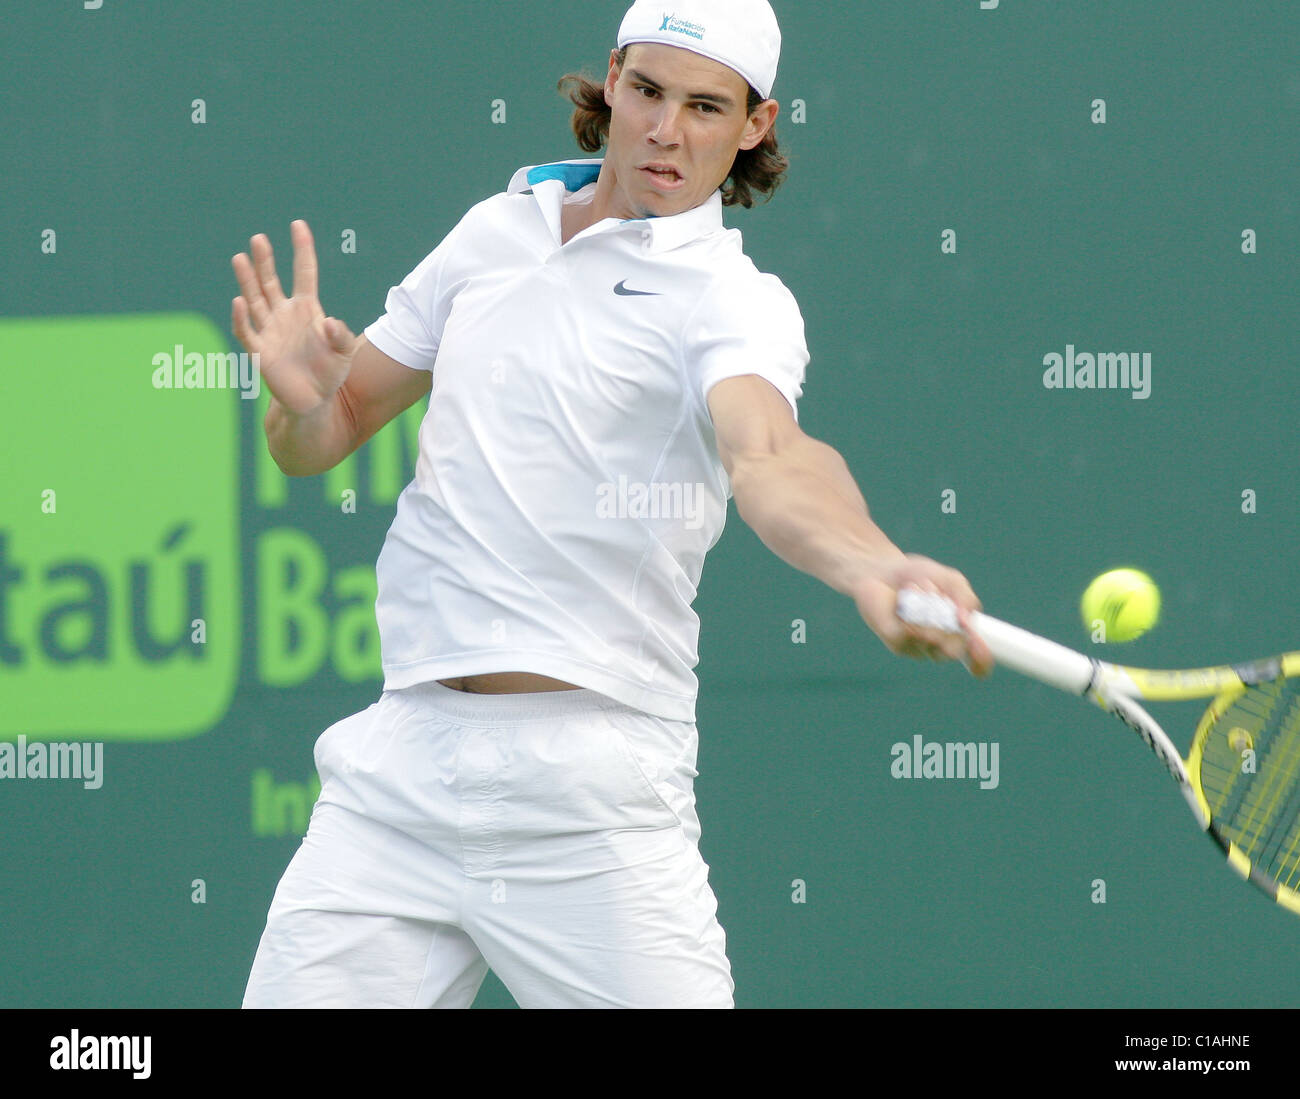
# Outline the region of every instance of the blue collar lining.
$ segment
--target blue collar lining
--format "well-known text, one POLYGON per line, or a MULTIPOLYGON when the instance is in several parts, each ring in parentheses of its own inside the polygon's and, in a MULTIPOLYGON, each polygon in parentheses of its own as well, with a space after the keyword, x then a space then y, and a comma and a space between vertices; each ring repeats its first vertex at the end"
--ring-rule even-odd
POLYGON ((595 181, 599 176, 601 164, 579 164, 557 163, 535 167, 527 173, 527 182, 532 186, 544 181, 554 179, 562 181, 567 191, 574 192, 595 181))

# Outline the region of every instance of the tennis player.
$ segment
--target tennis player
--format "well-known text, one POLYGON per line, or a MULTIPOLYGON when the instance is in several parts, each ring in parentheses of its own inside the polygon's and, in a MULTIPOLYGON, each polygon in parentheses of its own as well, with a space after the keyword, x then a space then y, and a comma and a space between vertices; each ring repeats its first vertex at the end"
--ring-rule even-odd
POLYGON ((241 292, 232 309, 233 331, 259 362, 273 397, 265 423, 270 451, 286 474, 309 475, 330 468, 427 392, 415 477, 402 495, 377 566, 384 690, 377 704, 326 729, 314 748, 322 789, 305 837, 276 890, 245 993, 245 1007, 469 1007, 490 966, 522 1007, 732 1007, 734 988, 695 813, 697 619, 691 608, 706 553, 721 535, 728 498, 771 550, 853 600, 866 623, 896 654, 963 661, 980 676, 992 663, 982 642, 902 624, 894 614, 897 590, 906 585, 947 594, 965 613, 980 605, 960 572, 899 549, 877 528, 841 456, 800 431, 795 418, 808 358, 799 306, 778 279, 755 269, 721 207, 772 192, 785 168, 773 131, 780 32, 768 0, 675 0, 674 10, 637 0, 624 17, 603 85, 567 77, 580 144, 605 156, 520 168, 505 191, 475 206, 387 298, 385 313, 358 338, 320 308, 312 237, 305 222, 293 223, 294 294, 283 294, 264 235, 233 261, 241 292))

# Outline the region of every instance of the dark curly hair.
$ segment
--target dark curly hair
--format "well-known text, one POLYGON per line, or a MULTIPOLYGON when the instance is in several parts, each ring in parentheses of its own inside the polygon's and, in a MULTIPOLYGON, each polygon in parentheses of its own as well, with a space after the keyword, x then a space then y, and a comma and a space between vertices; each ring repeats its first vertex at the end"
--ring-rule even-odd
MULTIPOLYGON (((755 194, 763 195, 765 202, 780 185, 790 161, 779 149, 773 125, 758 145, 749 150, 739 150, 722 189, 722 204, 753 207, 755 194)), ((559 80, 557 87, 575 104, 571 124, 580 148, 587 152, 597 152, 603 147, 608 137, 612 108, 604 101, 604 83, 597 83, 582 73, 568 73, 559 80)), ((745 109, 751 114, 765 98, 750 85, 745 109)), ((621 70, 628 52, 625 47, 617 52, 616 62, 621 70)))

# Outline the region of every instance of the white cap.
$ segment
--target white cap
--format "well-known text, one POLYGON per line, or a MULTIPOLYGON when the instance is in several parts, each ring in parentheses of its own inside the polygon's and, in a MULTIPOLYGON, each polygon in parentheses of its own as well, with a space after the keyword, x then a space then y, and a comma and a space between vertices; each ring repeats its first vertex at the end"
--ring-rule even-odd
POLYGON ((712 59, 736 71, 765 98, 769 98, 779 62, 781 36, 776 17, 768 0, 635 0, 622 22, 616 43, 620 49, 632 43, 659 43, 679 47, 712 59))

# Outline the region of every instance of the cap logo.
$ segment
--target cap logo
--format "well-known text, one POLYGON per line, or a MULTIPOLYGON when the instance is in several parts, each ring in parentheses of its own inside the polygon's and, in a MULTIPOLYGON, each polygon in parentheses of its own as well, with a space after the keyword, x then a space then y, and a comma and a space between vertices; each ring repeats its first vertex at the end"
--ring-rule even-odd
POLYGON ((660 31, 666 31, 683 35, 700 40, 704 38, 706 28, 702 25, 683 20, 677 18, 675 13, 664 13, 660 31))

